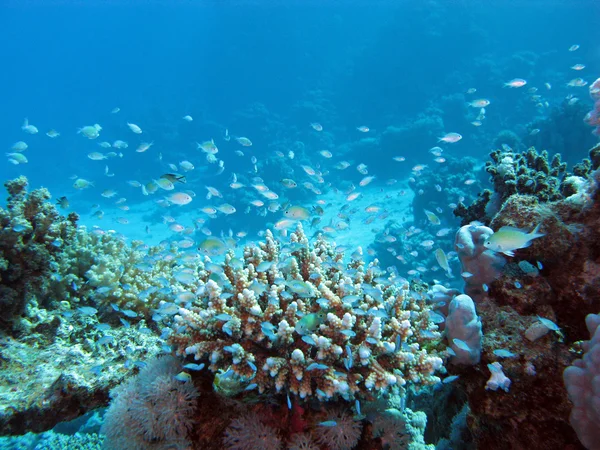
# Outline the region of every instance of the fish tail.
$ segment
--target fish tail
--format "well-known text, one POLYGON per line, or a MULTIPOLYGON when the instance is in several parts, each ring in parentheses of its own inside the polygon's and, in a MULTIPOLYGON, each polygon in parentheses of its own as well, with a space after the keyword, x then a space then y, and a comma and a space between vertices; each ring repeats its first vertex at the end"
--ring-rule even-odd
POLYGON ((541 223, 538 223, 536 226, 529 234, 530 239, 533 239, 545 236, 545 233, 539 233, 539 230, 541 226, 541 223))

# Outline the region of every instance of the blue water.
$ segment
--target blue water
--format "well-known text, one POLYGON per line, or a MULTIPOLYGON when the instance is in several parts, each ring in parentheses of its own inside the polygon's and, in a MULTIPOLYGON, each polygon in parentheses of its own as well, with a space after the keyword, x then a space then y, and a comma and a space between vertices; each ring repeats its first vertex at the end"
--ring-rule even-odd
MULTIPOLYGON (((279 221, 286 206, 323 207, 324 217, 310 228, 310 235, 329 225, 337 230, 331 235, 342 244, 375 248, 384 268, 395 263, 403 276, 414 266, 398 264, 389 242, 374 242, 391 220, 406 226, 427 227, 422 207, 439 208, 443 226, 454 230, 437 243, 448 253, 458 221, 446 204, 465 195, 467 205, 483 187, 491 187, 482 168, 490 152, 505 143, 498 134, 507 129, 521 140, 519 152, 530 146, 560 154, 571 166, 581 160, 596 140, 582 119, 592 106, 587 87, 569 87, 566 83, 580 76, 589 84, 600 75, 599 3, 591 0, 409 1, 15 1, 0 1, 0 148, 7 154, 16 141, 26 141, 27 164, 13 165, 0 154, 0 181, 26 175, 32 188, 47 187, 55 198, 65 196, 83 225, 115 230, 130 239, 143 239, 150 243, 182 236, 168 229, 167 215, 191 230, 196 241, 206 234, 248 233, 247 240, 279 221), (151 182, 166 173, 183 172, 178 163, 189 160, 196 167, 185 174, 188 182, 175 188, 194 192, 192 204, 165 208, 155 202, 171 194, 166 190, 147 196, 126 181, 151 182), (425 165, 436 175, 441 190, 452 190, 452 198, 414 202, 409 180, 416 165, 425 165), (449 131, 462 134, 460 142, 442 145, 445 157, 456 159, 473 158, 473 168, 463 174, 451 173, 428 152, 449 131), (257 176, 279 195, 277 212, 266 211, 269 202, 251 187, 257 176), (195 143, 214 140, 225 169, 220 174, 195 143), (362 192, 360 207, 346 222, 344 206, 352 185, 362 192), (199 208, 230 202, 238 211, 209 218, 199 208), (473 124, 479 111, 466 103, 481 98, 490 100, 480 127, 473 124), (103 128, 98 139, 86 139, 77 129, 98 123, 103 128), (371 203, 389 212, 371 224, 364 209, 371 203), (364 189, 358 188, 366 174, 355 169, 362 162, 375 179, 364 189), (102 149, 98 143, 127 140, 127 149, 102 149), (72 186, 77 176, 95 183, 90 189, 77 190, 72 186), (90 160, 89 152, 124 153, 101 161, 90 160), (219 189, 224 199, 206 199, 206 185, 219 189), (40 130, 33 136, 21 128, 25 117, 40 130), (528 81, 523 88, 507 88, 504 84, 518 77, 528 81), (289 190, 280 185, 283 178, 294 179, 299 187, 289 190), (238 191, 229 187, 234 174, 246 186, 238 191), (323 183, 317 183, 304 166, 322 173, 323 183), (144 153, 134 151, 142 141, 154 144, 144 153), (235 137, 251 138, 252 147, 240 146, 235 137), (137 136, 126 123, 138 124, 144 132, 137 136), (112 199, 99 195, 108 188, 118 192, 112 199), (250 200, 264 200, 265 207, 249 207, 250 200), (123 211, 115 203, 120 197, 131 210, 123 211), (351 166, 342 171, 333 166, 347 160, 351 166), (54 140, 45 134, 53 128, 61 134, 54 140), (301 185, 312 181, 320 195, 301 185), (478 183, 468 188, 462 181, 473 178, 478 183), (579 72, 570 68, 577 63, 587 66, 579 72), (322 157, 321 150, 331 151, 332 159, 322 157), (310 124, 320 123, 324 131, 317 131, 310 124), (92 214, 102 209, 103 220, 92 214)), ((449 262, 456 273, 459 265, 455 257, 449 262)))

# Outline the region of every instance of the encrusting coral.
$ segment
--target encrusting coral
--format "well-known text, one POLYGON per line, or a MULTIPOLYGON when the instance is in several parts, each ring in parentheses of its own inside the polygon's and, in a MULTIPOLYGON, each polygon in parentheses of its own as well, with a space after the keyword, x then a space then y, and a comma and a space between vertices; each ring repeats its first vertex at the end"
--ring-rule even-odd
POLYGON ((209 361, 208 370, 234 379, 243 388, 270 394, 282 393, 303 398, 316 398, 320 400, 370 398, 372 391, 384 391, 395 385, 432 385, 440 380, 433 373, 442 367, 442 360, 432 348, 442 338, 436 327, 429 319, 429 307, 424 297, 410 292, 406 281, 389 276, 377 266, 376 261, 366 266, 362 259, 352 259, 347 266, 342 263, 343 254, 334 252, 334 247, 321 237, 310 244, 299 224, 297 230, 290 236, 290 244, 282 248, 269 231, 260 246, 246 246, 242 261, 229 252, 221 269, 214 268, 211 274, 205 273, 199 298, 189 307, 181 308, 174 321, 170 341, 175 346, 177 354, 194 356, 196 360, 209 361))

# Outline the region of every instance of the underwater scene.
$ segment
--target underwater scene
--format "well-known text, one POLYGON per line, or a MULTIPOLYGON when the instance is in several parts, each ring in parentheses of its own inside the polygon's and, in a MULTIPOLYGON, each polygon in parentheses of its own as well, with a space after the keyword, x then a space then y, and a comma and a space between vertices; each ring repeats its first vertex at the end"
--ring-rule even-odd
POLYGON ((163 450, 600 450, 600 3, 586 0, 412 0, 191 0, 187 1, 79 0, 4 0, 0 5, 0 178, 4 187, 0 196, 0 449, 163 450))

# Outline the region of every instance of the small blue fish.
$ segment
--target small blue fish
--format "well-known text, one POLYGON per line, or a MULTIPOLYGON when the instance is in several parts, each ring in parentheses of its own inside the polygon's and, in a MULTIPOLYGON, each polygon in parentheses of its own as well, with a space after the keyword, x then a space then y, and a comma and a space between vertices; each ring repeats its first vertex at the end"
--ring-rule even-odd
POLYGON ((555 331, 560 331, 560 329, 557 324, 552 321, 548 319, 537 316, 538 320, 545 326, 550 330, 555 331))
POLYGON ((292 410, 292 404, 288 393, 287 396, 287 403, 288 409, 292 410))
POLYGON ((273 264, 273 261, 262 261, 256 268, 256 272, 260 273, 265 272, 269 270, 273 264))
POLYGON ((182 382, 186 382, 191 381, 191 375, 188 373, 184 371, 183 371, 178 374, 174 376, 174 380, 175 379, 182 382))
POLYGON ((471 350, 467 343, 462 340, 455 338, 454 337, 453 342, 459 349, 469 352, 471 351, 471 350))
POLYGON ((517 281, 516 280, 514 284, 517 289, 521 289, 522 287, 521 283, 517 281))
POLYGON ((401 346, 401 336, 402 335, 398 334, 395 341, 395 350, 398 351, 400 350, 401 346))
POLYGON ((429 321, 435 324, 440 324, 445 322, 446 318, 442 315, 438 313, 433 311, 429 311, 429 321))
POLYGON ((276 327, 272 323, 268 322, 262 322, 261 324, 261 328, 263 332, 268 331, 273 331, 276 327))
POLYGON ((543 264, 539 261, 537 261, 537 266, 539 270, 542 270, 543 268, 543 264))
POLYGON ((356 333, 354 331, 346 329, 342 330, 341 329, 340 333, 345 335, 346 336, 351 337, 355 337, 356 335, 356 333))
POLYGON ((152 270, 152 265, 148 263, 141 263, 134 265, 135 268, 143 272, 151 272, 152 270))
POLYGON ((484 291, 484 292, 488 292, 489 290, 489 288, 487 284, 483 284, 482 287, 484 291))
POLYGON ((493 351, 493 354, 501 358, 511 358, 515 356, 516 356, 516 354, 506 349, 497 349, 493 351))
POLYGON ((222 331, 229 335, 230 336, 232 336, 232 331, 230 322, 226 322, 222 327, 222 331))
POLYGON ((328 366, 323 364, 317 363, 311 363, 306 369, 306 371, 319 370, 325 370, 329 368, 328 366))
POLYGON ((98 312, 98 310, 92 307, 88 306, 82 306, 84 307, 79 307, 77 308, 83 315, 90 316, 96 315, 98 312))
POLYGON ((205 364, 201 364, 190 363, 183 365, 183 368, 191 370, 198 371, 202 370, 204 368, 205 364))
POLYGON ((365 341, 371 344, 376 345, 377 345, 378 342, 377 339, 376 339, 372 337, 368 337, 364 340, 367 340, 365 341))
POLYGON ((100 365, 97 365, 90 368, 89 371, 93 374, 97 376, 100 376, 102 371, 104 367, 101 363, 100 365))
POLYGON ((333 420, 328 420, 330 421, 324 421, 319 423, 318 425, 320 426, 329 427, 333 427, 337 425, 337 422, 333 420))
POLYGON ((250 384, 243 390, 247 391, 252 390, 257 388, 259 386, 255 383, 252 383, 250 384))
POLYGON ((110 293, 113 289, 112 287, 108 286, 101 286, 96 289, 96 293, 103 295, 104 294, 110 293))
POLYGON ((133 318, 137 317, 137 313, 132 310, 121 310, 121 311, 124 315, 128 317, 133 318))
POLYGON ((24 225, 20 224, 19 225, 15 225, 12 230, 18 233, 23 231, 27 228, 24 225))
POLYGON ((220 314, 215 316, 215 319, 222 321, 228 321, 232 319, 232 318, 229 314, 223 313, 220 314))
POLYGON ((357 398, 355 401, 355 408, 358 415, 360 416, 361 414, 360 402, 357 398))
POLYGON ((97 343, 99 345, 106 345, 111 343, 114 342, 114 337, 112 336, 104 336, 98 340, 97 343))
POLYGON ((247 361, 248 366, 255 372, 257 372, 257 368, 255 364, 251 361, 247 361))
POLYGON ((353 359, 350 357, 346 357, 348 358, 344 358, 343 362, 344 364, 344 366, 348 371, 352 368, 353 364, 353 359))
POLYGON ((120 321, 125 328, 130 328, 131 326, 131 324, 127 321, 122 318, 119 318, 120 321))
POLYGON ((309 335, 304 335, 303 337, 302 335, 302 340, 306 343, 313 346, 316 346, 316 343, 314 339, 309 335))
POLYGON ((348 304, 353 305, 363 298, 361 297, 363 296, 353 295, 348 295, 342 298, 342 302, 348 304))
POLYGON ((449 376, 444 378, 442 381, 442 383, 447 384, 451 383, 460 377, 456 375, 452 375, 454 376, 449 376))

